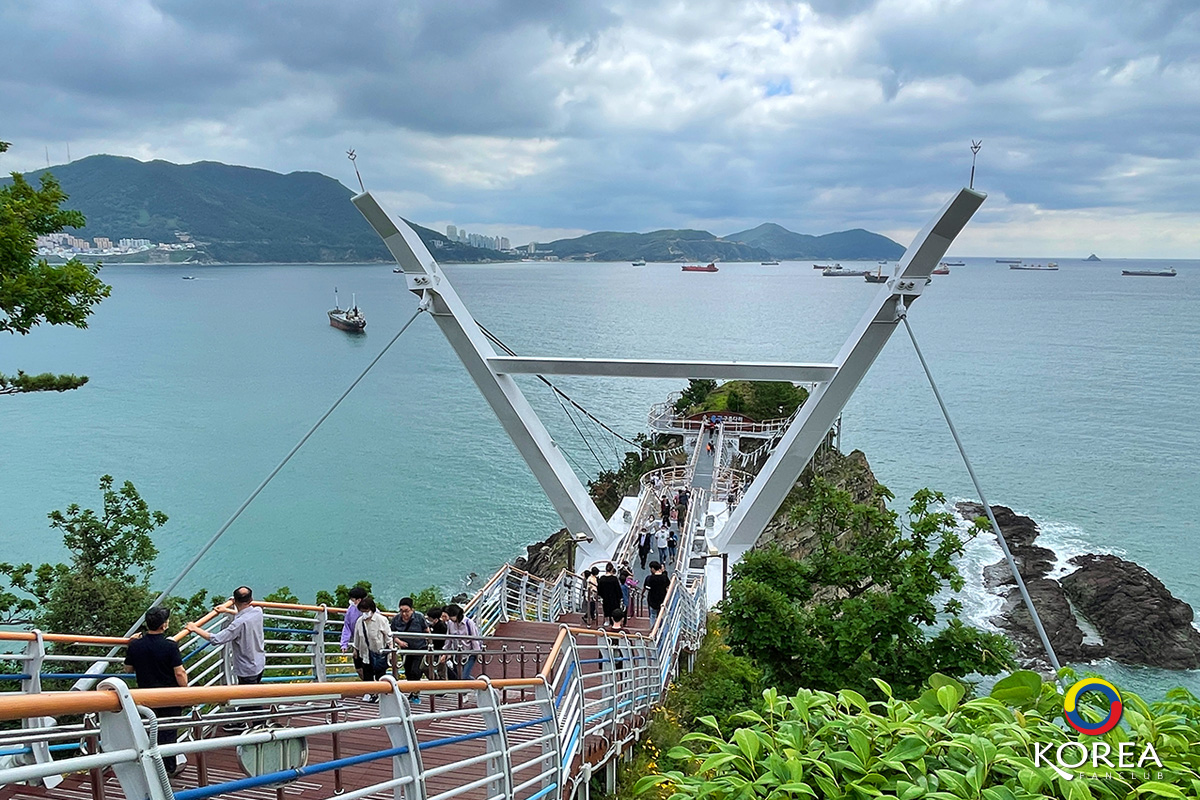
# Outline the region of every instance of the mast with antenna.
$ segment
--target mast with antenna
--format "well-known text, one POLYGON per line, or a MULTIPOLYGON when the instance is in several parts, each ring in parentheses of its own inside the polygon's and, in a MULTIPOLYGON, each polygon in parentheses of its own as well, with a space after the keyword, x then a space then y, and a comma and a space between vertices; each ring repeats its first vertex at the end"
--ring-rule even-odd
POLYGON ((972 164, 971 168, 969 188, 973 189, 973 185, 975 170, 976 157, 982 145, 982 140, 972 140, 971 148, 972 154, 972 164))
POLYGON ((365 194, 365 188, 360 174, 356 164, 356 154, 354 149, 347 150, 347 157, 353 164, 356 176, 360 185, 360 192, 365 194))

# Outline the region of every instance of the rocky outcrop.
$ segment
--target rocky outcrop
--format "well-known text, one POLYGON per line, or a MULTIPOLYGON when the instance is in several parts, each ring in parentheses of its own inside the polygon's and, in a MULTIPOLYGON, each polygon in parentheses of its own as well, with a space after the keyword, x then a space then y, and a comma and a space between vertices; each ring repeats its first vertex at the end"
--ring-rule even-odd
POLYGON ((863 503, 872 501, 878 483, 863 452, 857 449, 846 455, 832 448, 822 448, 814 458, 813 463, 805 470, 773 519, 767 526, 755 545, 755 550, 777 547, 793 558, 802 559, 811 553, 817 542, 816 536, 810 525, 794 523, 791 513, 792 509, 806 500, 808 488, 814 476, 818 475, 837 487, 850 492, 855 502, 863 503))
MULTIPOLYGON (((1050 576, 1055 564, 1054 552, 1035 543, 1040 531, 1035 521, 1000 505, 991 508, 1060 663, 1110 658, 1121 663, 1176 669, 1200 668, 1200 632, 1192 627, 1193 611, 1188 605, 1174 597, 1158 579, 1139 565, 1111 555, 1088 554, 1069 561, 1079 569, 1059 580, 1050 576), (1102 636, 1103 643, 1086 642, 1077 614, 1083 618, 1102 636)), ((1049 662, 1006 560, 984 567, 984 586, 1005 598, 1001 612, 990 620, 1016 642, 1018 660, 1032 668, 1046 668, 1049 662)), ((986 515, 982 504, 966 502, 956 505, 963 518, 973 519, 986 515)))
MULTIPOLYGON (((1035 544, 1040 532, 1035 521, 1002 506, 992 506, 992 510, 1051 643, 1060 661, 1078 661, 1088 658, 1083 646, 1084 636, 1067 597, 1058 581, 1048 577, 1055 563, 1053 551, 1035 544)), ((1033 621, 1025 606, 1007 561, 1003 560, 984 568, 984 586, 1005 598, 1005 603, 1000 613, 989 620, 1011 637, 1017 646, 1017 659, 1025 664, 1037 668, 1047 668, 1049 662, 1033 621)), ((963 502, 956 506, 962 517, 972 520, 986 515, 984 507, 979 503, 963 502)))
POLYGON ((1192 624, 1194 615, 1191 607, 1171 594, 1161 581, 1141 566, 1113 555, 1088 554, 1071 559, 1070 563, 1079 569, 1060 580, 1067 595, 1081 614, 1093 624, 1104 640, 1104 655, 1122 663, 1141 664, 1169 669, 1200 669, 1200 633, 1192 624))
POLYGON ((570 541, 567 537, 567 531, 564 527, 545 540, 528 546, 526 556, 516 558, 513 563, 515 567, 548 580, 554 579, 568 564, 570 541))

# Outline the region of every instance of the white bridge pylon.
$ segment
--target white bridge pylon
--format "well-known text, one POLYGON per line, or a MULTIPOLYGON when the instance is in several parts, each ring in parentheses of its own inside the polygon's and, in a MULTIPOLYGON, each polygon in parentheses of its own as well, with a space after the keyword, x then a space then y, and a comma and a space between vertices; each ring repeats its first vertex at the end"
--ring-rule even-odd
POLYGON ((892 277, 880 290, 832 363, 770 363, 766 362, 534 357, 498 355, 416 232, 398 216, 390 216, 368 191, 355 196, 352 201, 383 240, 405 275, 408 288, 420 297, 538 481, 568 530, 585 534, 592 539, 580 547, 582 559, 597 560, 612 557, 619 535, 608 525, 512 376, 522 374, 655 378, 704 378, 799 382, 817 384, 712 545, 736 559, 751 547, 766 527, 900 321, 902 314, 925 289, 931 273, 987 195, 965 188, 960 190, 913 240, 892 277))

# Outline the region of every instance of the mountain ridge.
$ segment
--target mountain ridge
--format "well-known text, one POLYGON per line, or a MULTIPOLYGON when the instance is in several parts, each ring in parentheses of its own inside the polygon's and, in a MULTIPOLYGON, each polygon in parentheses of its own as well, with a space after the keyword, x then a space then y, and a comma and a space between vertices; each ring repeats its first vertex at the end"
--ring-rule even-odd
MULTIPOLYGON (((72 162, 24 174, 34 184, 47 171, 53 173, 69 196, 66 207, 83 211, 88 224, 74 233, 82 237, 139 238, 170 243, 184 232, 197 244, 196 259, 229 263, 275 263, 391 261, 389 251, 349 201, 354 193, 336 179, 313 171, 285 173, 207 160, 181 165, 159 159, 145 162, 126 156, 94 155, 72 162)), ((724 237, 694 229, 664 229, 643 233, 601 231, 539 245, 536 254, 568 261, 749 261, 788 259, 898 259, 905 248, 886 237, 859 228, 817 236, 796 233, 774 223, 765 223, 724 237)), ((410 222, 437 260, 448 263, 515 260, 523 254, 480 249, 452 241, 445 235, 410 222)))

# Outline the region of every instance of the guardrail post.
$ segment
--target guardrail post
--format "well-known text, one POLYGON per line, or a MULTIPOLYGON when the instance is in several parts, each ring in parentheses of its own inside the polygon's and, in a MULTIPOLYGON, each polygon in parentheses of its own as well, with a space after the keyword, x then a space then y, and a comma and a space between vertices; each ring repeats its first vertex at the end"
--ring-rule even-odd
POLYGON ((485 727, 496 732, 486 736, 487 748, 500 754, 487 760, 489 775, 495 776, 488 782, 488 797, 496 797, 513 798, 513 784, 511 754, 508 747, 505 725, 500 709, 499 694, 486 675, 479 678, 487 684, 486 688, 476 691, 476 702, 485 727))
POLYGON ((521 579, 519 593, 519 603, 518 607, 521 619, 528 620, 527 599, 527 592, 529 577, 528 573, 523 573, 521 579))
MULTIPOLYGON (((36 629, 32 631, 35 638, 26 644, 22 672, 29 675, 28 679, 21 681, 21 692, 27 694, 41 693, 41 675, 44 669, 46 649, 42 632, 36 629)), ((44 741, 30 743, 34 761, 39 764, 48 763, 53 760, 49 750, 49 743, 44 741)), ((52 718, 39 716, 22 718, 21 729, 34 730, 53 725, 56 721, 52 718)), ((47 788, 56 788, 63 780, 62 775, 54 775, 41 779, 41 783, 47 788)))
POLYGON ((557 718, 552 688, 543 676, 542 683, 535 688, 535 697, 544 717, 548 718, 541 727, 544 740, 541 746, 543 758, 552 753, 551 764, 553 774, 542 779, 541 789, 552 789, 543 797, 549 800, 560 800, 563 796, 563 766, 562 741, 557 718))
POLYGON ((546 596, 546 583, 543 581, 539 581, 538 588, 538 604, 539 614, 538 619, 542 621, 553 621, 553 617, 549 614, 549 607, 548 600, 546 596))
POLYGON ((318 682, 327 682, 327 667, 324 630, 328 620, 328 614, 326 606, 322 604, 314 619, 312 640, 314 679, 318 682))
POLYGON ((617 725, 620 712, 619 703, 619 690, 614 660, 614 650, 612 646, 610 637, 601 630, 597 639, 603 659, 600 666, 604 679, 604 683, 611 700, 611 734, 609 740, 610 744, 616 741, 617 735, 617 725))
POLYGON ((112 768, 126 797, 150 800, 172 800, 173 796, 155 743, 150 742, 140 714, 125 683, 119 679, 109 678, 99 684, 100 689, 115 692, 120 701, 120 710, 115 712, 101 712, 99 716, 100 732, 100 746, 102 751, 135 750, 138 754, 137 761, 114 764, 112 768))
MULTIPOLYGON (((565 658, 569 661, 563 672, 563 685, 559 689, 556 697, 558 725, 561 737, 565 737, 566 744, 561 748, 561 759, 560 764, 565 778, 576 753, 583 749, 586 741, 586 698, 575 635, 568 630, 564 642, 565 658)), ((586 757, 582 761, 586 765, 586 757)), ((562 794, 566 795, 565 787, 562 794)))
POLYGON ((379 712, 381 718, 400 718, 400 723, 388 723, 383 726, 392 748, 407 747, 407 752, 392 757, 394 779, 412 777, 412 783, 393 789, 393 800, 425 800, 427 792, 422 761, 418 745, 417 733, 409 704, 398 688, 395 679, 388 675, 380 679, 391 684, 391 692, 380 695, 379 712))

